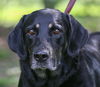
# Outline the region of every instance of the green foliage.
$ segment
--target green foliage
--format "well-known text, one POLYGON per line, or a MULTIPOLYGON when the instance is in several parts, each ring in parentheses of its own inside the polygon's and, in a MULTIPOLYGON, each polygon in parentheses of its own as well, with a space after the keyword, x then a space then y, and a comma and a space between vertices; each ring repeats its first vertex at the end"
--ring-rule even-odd
MULTIPOLYGON (((23 15, 28 14, 36 10, 38 10, 43 8, 46 7, 44 6, 49 7, 48 4, 52 6, 51 3, 48 2, 50 2, 54 3, 56 9, 58 9, 62 11, 63 13, 69 0, 61 0, 63 1, 57 0, 32 0, 29 1, 25 0, 9 0, 9 3, 8 0, 4 0, 2 1, 0 0, 1 1, 0 6, 1 10, 0 8, 0 25, 7 27, 12 26, 17 23, 17 22, 23 15)), ((93 1, 95 0, 79 0, 81 1, 77 1, 74 7, 71 12, 71 14, 72 14, 77 17, 100 17, 100 13, 99 15, 100 9, 100 2, 97 0, 93 1)))
POLYGON ((79 5, 78 7, 78 5, 73 9, 72 13, 77 16, 81 16, 88 17, 86 16, 91 17, 100 17, 100 13, 99 15, 100 10, 100 6, 98 5, 79 5))
POLYGON ((100 18, 96 17, 76 17, 76 18, 86 29, 90 31, 95 31, 93 32, 97 31, 100 31, 100 18))
MULTIPOLYGON (((31 12, 39 9, 44 8, 44 7, 41 1, 40 2, 39 4, 38 0, 37 1, 33 1, 35 2, 30 4, 31 5, 26 5, 23 3, 25 3, 24 1, 26 0, 22 0, 20 3, 20 0, 16 1, 18 0, 10 0, 8 1, 10 2, 3 4, 7 6, 3 7, 3 5, 1 6, 2 8, 0 10, 0 25, 7 26, 11 26, 15 24, 23 15, 31 13, 31 12), (23 4, 21 4, 22 2, 23 4)), ((26 2, 26 3, 30 3, 28 2, 26 2)), ((5 1, 7 0, 3 0, 5 1)))
MULTIPOLYGON (((91 17, 100 17, 100 12, 99 14, 100 10, 100 5, 98 4, 92 4, 94 3, 90 4, 86 5, 88 4, 84 4, 80 2, 76 2, 76 3, 71 12, 71 14, 76 15, 74 16, 84 17, 88 17, 86 16, 91 17)), ((60 3, 56 5, 56 9, 58 9, 62 11, 63 12, 64 12, 66 5, 66 3, 62 1, 61 3, 60 1, 60 3)))

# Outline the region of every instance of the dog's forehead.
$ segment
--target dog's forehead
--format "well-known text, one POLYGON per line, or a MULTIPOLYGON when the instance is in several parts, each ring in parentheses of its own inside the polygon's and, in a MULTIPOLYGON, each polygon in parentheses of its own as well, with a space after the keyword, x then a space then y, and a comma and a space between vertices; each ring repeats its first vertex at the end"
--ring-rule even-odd
POLYGON ((54 15, 46 14, 42 14, 37 16, 36 16, 34 20, 34 22, 35 24, 40 23, 47 23, 55 21, 54 20, 54 15))
POLYGON ((28 26, 33 25, 31 26, 38 25, 40 26, 38 27, 44 26, 44 25, 50 28, 51 26, 52 28, 52 24, 58 24, 62 24, 62 17, 61 12, 56 10, 48 9, 44 9, 46 10, 41 10, 34 12, 30 14, 29 14, 26 24, 28 26), (60 22, 61 22, 61 23, 60 23, 60 22))

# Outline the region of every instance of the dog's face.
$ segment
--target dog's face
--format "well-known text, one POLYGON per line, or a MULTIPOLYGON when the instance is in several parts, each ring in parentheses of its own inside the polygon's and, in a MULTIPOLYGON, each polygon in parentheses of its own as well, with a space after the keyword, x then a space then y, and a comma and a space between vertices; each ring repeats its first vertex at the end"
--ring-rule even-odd
POLYGON ((27 44, 30 57, 31 67, 34 70, 41 69, 45 70, 43 69, 48 69, 52 71, 56 70, 61 63, 62 51, 64 43, 64 32, 65 32, 64 28, 63 24, 64 25, 62 20, 61 13, 58 14, 54 11, 50 12, 50 10, 43 10, 43 11, 36 13, 40 15, 36 15, 34 19, 34 15, 29 17, 26 21, 30 23, 25 23, 27 24, 25 28, 25 34, 26 44, 27 44), (31 20, 27 20, 29 19, 33 19, 30 21, 31 20))
POLYGON ((26 23, 27 21, 25 29, 25 38, 26 42, 25 43, 27 44, 30 57, 31 68, 37 72, 44 71, 48 69, 48 70, 53 71, 57 70, 61 63, 62 55, 63 46, 65 41, 63 40, 65 39, 64 36, 64 31, 65 33, 63 21, 62 19, 61 21, 62 17, 62 16, 60 12, 57 15, 57 11, 52 11, 50 12, 49 8, 48 10, 44 10, 40 12, 37 12, 38 15, 37 16, 36 14, 34 19, 34 15, 30 16, 27 20, 26 23), (31 21, 28 19, 32 19, 31 21))
MULTIPOLYGON (((63 13, 57 10, 51 9, 43 9, 45 10, 40 10, 32 13, 23 17, 19 23, 14 30, 10 33, 9 38, 9 44, 10 48, 20 56, 21 60, 25 60, 28 59, 30 64, 29 64, 31 69, 41 76, 41 73, 43 76, 47 69, 48 70, 51 72, 54 72, 60 70, 58 69, 62 70, 61 66, 62 67, 64 65, 65 59, 64 59, 66 55, 69 56, 76 56, 79 52, 80 48, 85 45, 88 36, 87 32, 75 19, 67 14, 66 15, 63 13)), ((65 58, 68 59, 70 58, 65 58)), ((70 61, 69 64, 71 63, 70 61)), ((55 72, 58 73, 60 72, 55 72)))

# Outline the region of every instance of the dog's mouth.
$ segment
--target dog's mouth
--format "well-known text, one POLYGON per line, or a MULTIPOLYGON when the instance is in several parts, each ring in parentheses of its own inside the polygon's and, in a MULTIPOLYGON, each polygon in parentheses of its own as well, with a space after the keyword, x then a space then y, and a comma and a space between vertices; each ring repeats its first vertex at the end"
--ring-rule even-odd
POLYGON ((53 68, 44 67, 40 66, 42 67, 33 68, 31 67, 34 73, 39 77, 43 79, 48 78, 59 76, 59 75, 61 71, 61 67, 60 66, 58 67, 51 67, 53 68))
POLYGON ((54 59, 48 59, 47 61, 41 62, 37 62, 37 61, 33 59, 31 65, 31 69, 35 70, 39 70, 43 71, 49 69, 47 70, 54 71, 57 69, 58 65, 57 61, 54 59))
POLYGON ((48 58, 48 60, 43 62, 37 62, 33 57, 31 65, 31 69, 35 72, 38 77, 44 78, 48 77, 48 75, 47 77, 48 73, 52 73, 51 77, 52 76, 58 75, 57 74, 58 72, 56 71, 58 71, 60 66, 60 62, 59 62, 54 58, 48 58))

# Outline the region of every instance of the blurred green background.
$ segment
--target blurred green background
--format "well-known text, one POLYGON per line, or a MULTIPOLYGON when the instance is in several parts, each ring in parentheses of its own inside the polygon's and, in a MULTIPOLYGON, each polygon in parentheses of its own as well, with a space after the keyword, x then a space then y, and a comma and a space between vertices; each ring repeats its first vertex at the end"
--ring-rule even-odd
MULTIPOLYGON (((7 38, 8 34, 11 30, 18 22, 21 17, 26 14, 28 14, 36 10, 38 10, 44 8, 54 8, 58 9, 63 12, 65 12, 64 11, 69 0, 0 0, 0 87, 17 87, 20 71, 19 67, 19 63, 18 60, 19 60, 18 56, 9 50, 8 46, 7 45, 7 38)), ((91 32, 100 31, 100 0, 77 0, 76 4, 75 5, 70 14, 71 14, 86 28, 91 32)))

